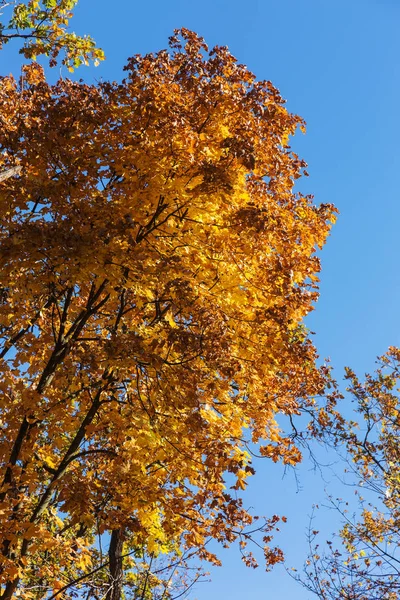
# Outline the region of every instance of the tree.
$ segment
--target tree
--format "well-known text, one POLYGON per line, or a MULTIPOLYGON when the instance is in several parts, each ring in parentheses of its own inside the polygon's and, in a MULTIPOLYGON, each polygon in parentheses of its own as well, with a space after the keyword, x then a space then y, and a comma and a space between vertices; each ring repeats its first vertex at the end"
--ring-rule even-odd
POLYGON ((323 553, 317 542, 317 531, 310 531, 311 552, 306 566, 306 579, 302 582, 322 600, 395 600, 400 598, 400 455, 399 443, 400 435, 400 402, 399 393, 400 371, 400 349, 391 347, 387 353, 379 359, 380 366, 374 375, 367 375, 365 382, 361 382, 352 370, 347 369, 346 377, 350 384, 348 391, 352 394, 358 416, 356 421, 347 421, 333 411, 325 424, 324 437, 325 441, 332 443, 341 451, 344 447, 348 471, 358 499, 359 509, 355 514, 350 513, 349 501, 340 500, 333 502, 333 506, 339 511, 343 521, 343 526, 339 533, 340 545, 328 541, 328 551, 323 553))
POLYGON ((253 471, 247 445, 255 442, 264 456, 294 466, 302 456, 293 436, 277 427, 277 414, 291 419, 303 410, 316 411, 315 397, 323 393, 328 371, 316 367, 316 352, 302 323, 317 298, 319 262, 314 252, 325 243, 335 210, 292 191, 306 164, 288 147, 288 139, 304 121, 285 110, 284 101, 270 82, 260 82, 222 46, 209 51, 201 38, 184 29, 170 39, 170 50, 129 59, 124 82, 93 86, 64 80, 49 86, 39 65, 29 65, 18 84, 11 76, 0 79, 0 169, 20 167, 20 175, 0 182, 1 360, 2 425, 0 447, 3 483, 0 489, 1 529, 1 600, 9 600, 18 591, 26 599, 69 597, 79 589, 90 598, 146 597, 148 587, 137 584, 144 554, 155 560, 164 553, 177 560, 183 551, 218 564, 218 558, 206 549, 209 538, 227 545, 238 539, 246 562, 254 567, 255 560, 245 548, 252 528, 263 530, 266 565, 282 560, 281 550, 268 546, 279 517, 273 516, 259 526, 244 507, 239 495, 253 471), (103 556, 103 543, 109 544, 108 556, 103 556))
POLYGON ((70 71, 83 64, 88 64, 88 60, 94 60, 96 64, 105 57, 102 50, 96 47, 94 41, 88 36, 82 37, 67 31, 73 8, 76 6, 78 0, 32 0, 21 2, 14 0, 0 0, 0 18, 6 16, 6 21, 0 24, 0 48, 11 41, 18 40, 23 42, 20 52, 25 58, 35 60, 37 56, 45 55, 50 58, 50 65, 54 67, 61 51, 65 54, 61 62, 69 67, 70 71))

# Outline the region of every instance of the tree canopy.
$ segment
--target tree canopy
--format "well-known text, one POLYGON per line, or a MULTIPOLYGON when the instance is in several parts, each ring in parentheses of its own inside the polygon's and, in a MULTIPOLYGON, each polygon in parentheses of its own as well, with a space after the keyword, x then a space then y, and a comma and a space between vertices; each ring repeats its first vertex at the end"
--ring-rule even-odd
MULTIPOLYGON (((307 165, 289 148, 289 138, 304 121, 288 112, 278 91, 270 82, 260 82, 222 46, 209 51, 203 39, 186 29, 171 37, 169 50, 129 59, 124 82, 90 85, 64 80, 48 85, 40 65, 29 64, 18 82, 11 76, 0 79, 0 171, 18 168, 19 174, 0 181, 0 261, 1 411, 0 564, 1 600, 9 600, 17 592, 27 599, 69 597, 79 586, 108 600, 120 598, 122 587, 127 597, 147 597, 133 568, 144 550, 152 556, 195 551, 200 558, 219 563, 206 547, 210 538, 226 545, 238 539, 248 565, 255 561, 245 548, 253 518, 245 509, 239 496, 253 470, 248 444, 257 444, 262 455, 292 466, 302 458, 294 436, 277 426, 277 414, 293 418, 304 410, 319 413, 314 398, 323 392, 329 372, 316 366, 316 352, 302 323, 316 301, 319 264, 315 251, 323 246, 335 215, 332 205, 315 206, 313 199, 292 190, 307 165), (110 540, 108 558, 103 558, 101 539, 110 540)), ((271 547, 271 532, 280 518, 274 515, 263 524, 266 564, 282 560, 281 550, 271 547)), ((35 11, 39 3, 30 1, 28 10, 35 11)))
POLYGON ((342 527, 336 536, 324 547, 319 543, 318 530, 310 531, 311 554, 307 560, 303 584, 322 600, 397 600, 400 596, 399 546, 400 542, 400 452, 399 448, 400 428, 400 400, 399 396, 400 368, 400 349, 392 346, 387 353, 379 359, 379 367, 374 375, 368 374, 363 382, 351 369, 347 369, 346 376, 354 405, 354 420, 346 420, 335 411, 328 415, 321 436, 325 443, 334 445, 346 460, 347 481, 357 500, 355 512, 350 493, 343 499, 331 500, 333 506, 341 515, 342 527))

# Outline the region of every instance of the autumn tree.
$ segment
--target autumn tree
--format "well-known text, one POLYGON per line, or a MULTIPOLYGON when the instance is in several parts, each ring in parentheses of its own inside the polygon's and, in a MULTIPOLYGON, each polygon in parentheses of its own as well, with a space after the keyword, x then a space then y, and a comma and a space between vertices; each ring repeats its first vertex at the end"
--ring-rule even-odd
MULTIPOLYGON (((316 411, 315 397, 323 393, 327 372, 316 367, 316 353, 302 322, 316 301, 319 263, 315 253, 325 242, 334 213, 330 205, 315 206, 312 198, 292 191, 306 164, 289 148, 289 138, 304 121, 288 112, 280 95, 270 82, 260 82, 222 46, 209 51, 201 38, 184 29, 170 38, 170 50, 129 59, 124 82, 90 85, 64 80, 49 86, 39 65, 29 65, 18 83, 11 76, 0 79, 0 170, 20 169, 0 183, 0 257, 1 413, 0 562, 1 600, 8 600, 18 594, 27 599, 71 598, 76 591, 92 598, 147 598, 149 578, 157 576, 144 559, 196 554, 199 558, 219 563, 206 547, 210 538, 226 546, 238 539, 247 564, 255 564, 245 547, 251 530, 260 527, 242 505, 240 494, 253 470, 247 444, 258 444, 263 456, 294 466, 302 457, 293 435, 277 426, 276 416, 292 419, 304 410, 316 411)), ((278 515, 262 523, 267 566, 282 559, 281 551, 269 545, 278 515)))
POLYGON ((49 57, 51 66, 55 66, 61 51, 62 55, 62 63, 67 65, 71 71, 82 64, 87 64, 90 59, 96 63, 104 58, 104 53, 97 48, 92 38, 88 36, 81 37, 68 30, 69 21, 78 0, 28 0, 22 3, 15 0, 0 0, 0 49, 6 44, 13 41, 17 41, 21 43, 20 53, 27 59, 34 59, 42 55, 49 57))
POLYGON ((379 359, 380 365, 374 375, 367 375, 363 383, 352 370, 347 369, 346 376, 355 407, 355 418, 349 422, 333 412, 326 421, 322 438, 327 443, 333 444, 346 460, 347 480, 350 486, 348 497, 342 500, 331 500, 332 507, 339 511, 343 525, 337 537, 328 543, 325 550, 320 544, 317 530, 310 530, 311 553, 307 561, 303 584, 322 600, 397 600, 400 596, 400 432, 400 349, 393 347, 379 359), (355 491, 357 502, 355 509, 350 497, 350 491, 355 491))

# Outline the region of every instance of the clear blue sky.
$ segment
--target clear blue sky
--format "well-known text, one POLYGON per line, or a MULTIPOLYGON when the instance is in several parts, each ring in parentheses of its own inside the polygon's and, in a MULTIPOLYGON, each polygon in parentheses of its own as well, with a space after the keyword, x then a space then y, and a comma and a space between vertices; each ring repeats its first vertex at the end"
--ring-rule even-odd
MULTIPOLYGON (((271 79, 287 100, 289 109, 304 117, 308 124, 307 136, 298 135, 294 145, 297 152, 308 161, 310 176, 299 185, 302 192, 315 194, 316 202, 332 202, 340 209, 340 217, 322 254, 321 298, 307 324, 316 332, 315 341, 322 357, 330 356, 337 376, 341 378, 343 365, 350 365, 361 374, 374 368, 374 359, 391 345, 400 344, 398 317, 400 290, 398 259, 400 212, 398 179, 400 175, 400 34, 400 1, 391 0, 254 0, 247 2, 236 0, 154 0, 147 2, 128 0, 80 0, 73 26, 77 33, 90 33, 106 52, 107 61, 96 69, 81 69, 77 74, 86 79, 120 79, 127 56, 164 48, 174 28, 187 27, 203 35, 209 45, 228 45, 232 53, 261 79, 271 79)), ((301 491, 297 493, 293 476, 281 480, 282 470, 264 461, 256 465, 257 475, 251 482, 245 501, 261 514, 285 513, 289 520, 279 540, 291 563, 301 565, 307 549, 304 534, 312 504, 323 500, 325 483, 305 464, 300 471, 301 491)), ((212 583, 199 585, 191 597, 203 600, 247 600, 307 600, 311 596, 289 579, 280 568, 267 575, 260 567, 256 572, 243 567, 237 548, 223 553, 224 567, 214 571, 212 583)), ((16 70, 8 51, 0 55, 0 73, 16 70)), ((322 513, 319 521, 328 530, 334 526, 331 513, 322 513)))

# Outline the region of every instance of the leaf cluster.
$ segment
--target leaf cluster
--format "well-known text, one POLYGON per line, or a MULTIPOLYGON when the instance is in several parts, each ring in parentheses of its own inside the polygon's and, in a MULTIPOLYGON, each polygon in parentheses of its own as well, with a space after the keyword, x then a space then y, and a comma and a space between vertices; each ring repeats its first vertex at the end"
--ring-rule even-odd
POLYGON ((398 550, 400 545, 400 465, 399 443, 400 433, 400 350, 392 346, 387 353, 379 359, 380 366, 373 375, 367 374, 364 382, 350 369, 346 369, 346 378, 349 383, 348 392, 352 395, 356 417, 354 421, 338 420, 331 419, 329 427, 324 430, 323 439, 343 453, 347 462, 347 472, 351 479, 358 505, 353 515, 350 509, 350 502, 341 500, 331 501, 332 505, 341 515, 343 526, 336 539, 328 542, 327 552, 322 552, 317 539, 317 531, 309 532, 310 554, 306 567, 304 583, 308 589, 324 600, 369 600, 378 598, 384 600, 395 600, 400 597, 400 558, 398 550))
POLYGON ((91 36, 79 36, 67 29, 77 0, 28 0, 22 3, 15 0, 0 0, 0 16, 3 20, 0 24, 0 49, 6 44, 15 40, 22 42, 20 53, 27 59, 33 60, 42 55, 48 57, 50 66, 55 66, 61 52, 63 53, 62 62, 71 71, 83 64, 88 64, 92 59, 95 64, 104 59, 104 52, 96 46, 91 36))

